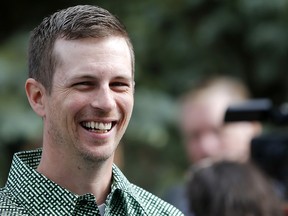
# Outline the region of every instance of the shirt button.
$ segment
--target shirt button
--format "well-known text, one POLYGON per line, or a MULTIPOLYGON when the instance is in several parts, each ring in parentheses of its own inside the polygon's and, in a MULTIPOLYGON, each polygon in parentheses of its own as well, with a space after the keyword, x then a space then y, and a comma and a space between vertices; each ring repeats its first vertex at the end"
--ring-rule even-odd
POLYGON ((81 205, 87 205, 88 203, 88 201, 84 199, 85 200, 80 200, 79 203, 81 205))

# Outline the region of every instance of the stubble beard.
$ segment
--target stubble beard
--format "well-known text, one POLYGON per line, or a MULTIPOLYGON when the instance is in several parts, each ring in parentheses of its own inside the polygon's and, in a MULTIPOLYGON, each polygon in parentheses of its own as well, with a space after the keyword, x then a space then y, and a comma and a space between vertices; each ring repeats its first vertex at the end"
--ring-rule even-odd
POLYGON ((103 152, 105 153, 99 152, 101 153, 97 152, 96 153, 85 149, 78 149, 79 154, 80 156, 85 162, 93 164, 94 163, 99 164, 103 163, 113 156, 115 150, 110 152, 103 152))

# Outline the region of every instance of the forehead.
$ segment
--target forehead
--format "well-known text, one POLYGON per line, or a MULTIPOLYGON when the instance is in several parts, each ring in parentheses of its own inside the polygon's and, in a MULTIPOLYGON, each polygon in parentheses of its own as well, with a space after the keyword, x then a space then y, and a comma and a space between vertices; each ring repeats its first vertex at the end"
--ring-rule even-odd
POLYGON ((109 36, 111 37, 99 38, 88 38, 73 40, 58 39, 55 44, 54 49, 54 54, 56 58, 57 68, 61 68, 61 71, 68 72, 69 70, 69 74, 78 73, 84 71, 89 72, 97 69, 97 71, 102 70, 106 72, 109 71, 117 71, 120 73, 132 76, 132 71, 131 56, 129 48, 126 41, 124 37, 109 36))

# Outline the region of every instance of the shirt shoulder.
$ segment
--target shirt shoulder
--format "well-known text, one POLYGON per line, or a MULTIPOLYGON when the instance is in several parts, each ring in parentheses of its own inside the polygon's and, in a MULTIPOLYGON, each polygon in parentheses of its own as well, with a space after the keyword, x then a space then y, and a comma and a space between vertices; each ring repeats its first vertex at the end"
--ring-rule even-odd
POLYGON ((16 199, 7 191, 5 187, 4 188, 0 188, 0 215, 6 216, 19 215, 24 215, 28 216, 29 215, 25 210, 25 209, 18 204, 16 199))
POLYGON ((138 197, 140 203, 145 209, 149 215, 178 216, 184 216, 184 214, 178 209, 172 205, 155 195, 136 185, 132 184, 131 185, 131 186, 136 193, 138 197))

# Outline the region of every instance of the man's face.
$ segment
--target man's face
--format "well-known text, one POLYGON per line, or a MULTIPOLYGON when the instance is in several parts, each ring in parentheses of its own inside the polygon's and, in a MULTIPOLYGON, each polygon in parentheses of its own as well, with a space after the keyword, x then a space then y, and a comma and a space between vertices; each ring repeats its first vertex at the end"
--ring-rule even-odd
POLYGON ((109 37, 100 39, 94 38, 72 40, 58 39, 55 44, 54 53, 59 60, 54 75, 51 95, 46 95, 44 122, 44 141, 54 148, 63 150, 68 154, 80 156, 93 161, 104 161, 112 156, 128 125, 132 113, 133 105, 134 82, 132 74, 131 58, 129 49, 124 38, 120 37, 109 37))
POLYGON ((236 123, 223 125, 225 111, 228 107, 230 99, 224 95, 219 95, 210 93, 212 94, 200 96, 193 101, 188 101, 182 106, 181 115, 181 122, 180 120, 181 127, 184 137, 184 143, 188 158, 190 162, 198 162, 204 159, 210 159, 215 160, 226 159, 240 161, 245 161, 249 156, 250 146, 250 142, 254 135, 254 129, 252 123, 236 123))

